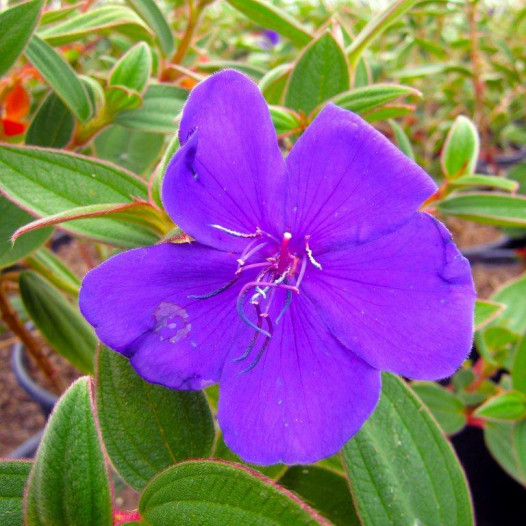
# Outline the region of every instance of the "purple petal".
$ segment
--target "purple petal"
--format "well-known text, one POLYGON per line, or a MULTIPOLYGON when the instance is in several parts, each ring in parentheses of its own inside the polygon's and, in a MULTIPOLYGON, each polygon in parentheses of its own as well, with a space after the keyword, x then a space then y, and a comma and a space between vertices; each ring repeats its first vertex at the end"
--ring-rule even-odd
POLYGON ((435 190, 436 186, 430 177, 417 165, 397 149, 381 134, 355 114, 330 104, 317 117, 295 145, 287 159, 289 173, 287 215, 286 224, 298 239, 310 234, 311 249, 318 252, 345 243, 361 243, 392 231, 404 223, 435 190))
POLYGON ((257 228, 274 233, 282 231, 285 179, 285 164, 277 143, 277 139, 267 106, 257 86, 245 76, 235 71, 227 70, 216 74, 200 84, 193 90, 184 108, 179 134, 182 147, 174 157, 168 168, 163 185, 163 203, 171 218, 186 232, 202 243, 219 248, 239 250, 239 240, 212 226, 217 225, 223 228, 246 234, 255 233, 257 228))
POLYGON ((149 381, 180 389, 199 389, 219 380, 226 353, 235 346, 239 330, 244 334, 239 343, 243 348, 250 333, 237 314, 235 304, 239 288, 237 284, 206 300, 189 298, 190 295, 204 295, 223 287, 232 280, 237 265, 234 256, 192 242, 188 245, 163 244, 134 250, 118 254, 87 274, 80 293, 80 307, 83 314, 94 327, 99 338, 103 343, 129 357, 139 374, 149 381))
POLYGON ((266 465, 276 463, 310 463, 336 453, 358 430, 374 409, 380 393, 380 373, 359 359, 335 340, 316 314, 311 302, 306 297, 294 297, 290 308, 276 326, 270 345, 257 365, 248 372, 242 372, 252 360, 252 356, 241 362, 231 362, 236 355, 232 353, 225 365, 221 379, 218 419, 227 445, 245 461, 266 465))
POLYGON ((473 332, 473 318, 475 295, 469 264, 456 248, 447 229, 428 214, 418 213, 399 230, 365 244, 323 254, 317 257, 322 269, 312 269, 305 278, 301 288, 312 300, 321 316, 338 339, 373 367, 417 379, 439 379, 453 374, 467 356, 471 348, 473 332))

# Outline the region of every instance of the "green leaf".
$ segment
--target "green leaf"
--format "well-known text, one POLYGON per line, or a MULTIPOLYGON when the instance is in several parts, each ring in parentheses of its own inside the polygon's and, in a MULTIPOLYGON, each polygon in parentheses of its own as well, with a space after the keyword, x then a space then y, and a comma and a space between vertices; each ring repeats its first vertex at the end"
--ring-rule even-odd
POLYGON ((373 40, 389 27, 394 22, 404 14, 416 4, 418 0, 396 0, 369 21, 365 27, 358 34, 346 50, 351 65, 354 69, 364 50, 371 44, 373 40))
POLYGON ((77 10, 80 6, 81 2, 61 8, 52 10, 47 10, 42 14, 39 25, 40 27, 63 20, 63 19, 67 18, 77 10))
POLYGON ((332 97, 349 89, 349 75, 347 62, 343 50, 334 38, 329 32, 325 32, 305 49, 298 59, 290 76, 285 96, 285 106, 294 110, 309 113, 316 107, 332 97))
POLYGON ((259 87, 268 104, 274 104, 279 105, 282 101, 284 93, 292 67, 288 64, 283 64, 271 70, 266 74, 263 77, 259 82, 259 87))
POLYGON ((160 162, 151 178, 150 185, 151 196, 155 203, 161 208, 163 208, 161 193, 162 189, 162 185, 167 167, 172 158, 175 154, 179 147, 178 134, 173 134, 167 146, 160 162))
POLYGON ((293 130, 298 130, 300 123, 298 116, 293 112, 285 108, 277 106, 269 106, 270 114, 277 134, 281 134, 289 132, 293 130))
POLYGON ((202 392, 178 391, 149 383, 138 376, 126 358, 105 347, 101 347, 98 359, 96 401, 99 420, 105 445, 113 464, 123 479, 136 489, 142 489, 151 478, 168 467, 185 459, 210 456, 214 438, 214 425, 206 398, 202 392))
POLYGON ((526 194, 526 163, 521 163, 516 165, 509 170, 507 174, 507 178, 515 181, 519 184, 518 193, 526 194))
MULTIPOLYGON (((47 216, 92 204, 131 203, 135 198, 147 200, 148 194, 146 183, 129 172, 104 162, 78 155, 61 151, 0 145, 0 189, 16 202, 39 216, 47 216)), ((149 230, 122 219, 100 217, 95 219, 82 219, 70 222, 65 228, 77 234, 118 246, 127 247, 143 246, 153 243, 159 238, 149 230)))
POLYGON ((414 105, 404 104, 393 104, 391 105, 386 105, 382 107, 368 113, 364 117, 365 120, 370 123, 378 122, 397 118, 414 113, 415 109, 414 105))
POLYGON ((208 62, 198 63, 195 67, 200 71, 212 73, 224 69, 235 69, 257 80, 263 78, 266 72, 266 69, 255 65, 232 60, 213 60, 208 62))
POLYGON ((30 145, 46 147, 61 148, 67 145, 72 137, 75 123, 72 115, 68 108, 55 93, 50 93, 45 99, 34 117, 26 134, 25 143, 30 145))
POLYGON ((112 508, 108 476, 91 407, 89 377, 83 377, 76 381, 59 400, 48 422, 29 477, 25 500, 25 523, 35 526, 112 526, 112 508))
POLYGON ((53 284, 62 290, 74 296, 78 296, 81 283, 79 278, 52 252, 44 247, 42 247, 33 253, 27 260, 28 265, 53 284))
POLYGON ((287 38, 296 46, 302 47, 309 43, 312 39, 312 35, 293 18, 285 12, 270 3, 263 0, 227 0, 229 4, 262 27, 275 31, 287 38))
POLYGON ((496 460, 507 473, 521 484, 526 487, 526 420, 516 423, 497 423, 487 422, 484 428, 484 437, 487 448, 496 460))
POLYGON ((174 52, 174 40, 172 31, 166 19, 155 1, 156 0, 126 0, 142 18, 154 32, 158 40, 161 51, 165 57, 169 57, 174 52))
POLYGON ((114 125, 107 128, 97 135, 94 142, 95 149, 97 157, 109 161, 135 173, 140 175, 145 173, 147 170, 159 156, 161 150, 164 143, 164 139, 162 135, 128 129, 118 125, 114 125))
POLYGON ((511 373, 512 378, 513 388, 526 394, 526 335, 523 335, 519 341, 515 349, 514 354, 511 373))
POLYGON ((152 63, 150 50, 148 46, 145 42, 140 42, 130 49, 115 65, 110 75, 109 81, 109 85, 114 86, 121 86, 137 92, 142 93, 146 87, 151 71, 152 63))
POLYGON ((137 14, 128 7, 113 5, 93 9, 53 26, 47 26, 40 30, 39 34, 50 46, 61 46, 68 43, 75 42, 92 34, 108 34, 112 32, 119 32, 135 40, 149 40, 152 34, 149 28, 137 14))
POLYGON ((409 139, 407 135, 400 125, 394 120, 389 120, 389 123, 395 135, 396 143, 399 149, 408 157, 413 160, 415 159, 413 150, 409 139))
POLYGON ((227 464, 215 461, 189 461, 170 468, 153 479, 143 492, 139 508, 140 514, 146 524, 153 526, 174 526, 182 524, 204 524, 214 526, 252 524, 260 526, 292 526, 326 524, 317 514, 289 492, 281 488, 268 479, 240 465, 227 464))
POLYGON ((474 415, 485 420, 496 421, 517 421, 526 418, 526 394, 519 391, 509 391, 490 398, 475 411, 474 415))
MULTIPOLYGON (((242 464, 243 463, 242 459, 227 446, 221 433, 219 431, 215 444, 213 457, 225 461, 242 464)), ((248 463, 244 464, 250 468, 261 473, 270 478, 275 479, 282 475, 287 468, 282 464, 275 464, 266 466, 262 466, 248 463)), ((217 400, 210 402, 211 390, 209 386, 206 391, 210 405, 217 411, 217 400)), ((215 390, 218 396, 219 394, 219 389, 215 390)))
POLYGON ((443 173, 447 179, 455 179, 460 176, 473 174, 475 170, 480 148, 480 143, 477 130, 475 126, 467 117, 460 115, 455 120, 447 136, 441 155, 441 165, 443 173))
POLYGON ((143 97, 143 105, 139 109, 122 112, 115 117, 115 122, 123 126, 143 131, 165 134, 166 133, 174 133, 178 130, 175 121, 182 109, 188 95, 188 91, 169 84, 156 84, 150 86, 143 97))
POLYGON ((346 477, 332 471, 315 466, 291 466, 279 480, 279 484, 292 491, 328 519, 336 526, 360 526, 361 524, 353 504, 346 477))
POLYGON ((22 506, 24 494, 24 490, 32 465, 32 461, 20 460, 0 460, 0 524, 4 526, 22 526, 23 522, 22 517, 22 506))
POLYGON ((475 305, 475 330, 479 330, 483 327, 489 323, 499 315, 506 307, 504 304, 486 300, 476 300, 475 305))
POLYGON ((519 185, 517 182, 503 177, 473 174, 475 175, 467 175, 461 176, 451 181, 449 184, 452 188, 459 187, 471 187, 469 186, 477 187, 484 186, 503 190, 511 192, 516 192, 519 185))
POLYGON ((11 236, 17 229, 33 219, 29 214, 10 201, 5 196, 0 195, 0 217, 2 218, 0 222, 0 268, 7 267, 24 258, 44 243, 49 237, 54 229, 50 228, 42 229, 36 232, 32 232, 25 235, 18 239, 14 246, 11 242, 11 236))
POLYGON ((455 195, 438 202, 436 206, 442 213, 470 220, 478 223, 509 227, 526 227, 526 197, 518 196, 513 196, 505 194, 476 192, 470 193, 455 195))
POLYGON ((39 331, 54 349, 82 372, 87 373, 93 373, 94 358, 97 345, 97 339, 91 327, 85 320, 77 309, 73 307, 55 287, 35 273, 27 271, 20 275, 20 292, 24 307, 34 322, 39 331))
POLYGON ((26 55, 45 80, 80 121, 87 121, 92 116, 93 108, 87 92, 85 88, 70 65, 48 44, 42 40, 35 34, 26 49, 26 55))
POLYGON ((403 97, 411 95, 422 96, 419 91, 407 86, 392 84, 375 84, 377 85, 366 86, 354 89, 338 95, 332 99, 333 103, 338 105, 343 108, 362 115, 382 107, 388 103, 403 97))
POLYGON ((105 109, 108 115, 113 116, 125 111, 135 110, 142 105, 142 97, 138 92, 119 86, 107 86, 104 90, 106 105, 105 109))
POLYGON ((33 33, 38 21, 43 0, 33 0, 15 6, 0 13, 0 77, 10 69, 25 48, 33 33))
POLYGON ((442 429, 446 434, 451 435, 460 431, 466 424, 465 407, 461 400, 453 393, 433 382, 418 382, 411 385, 414 391, 426 405, 439 424, 442 429))
POLYGON ((386 524, 406 525, 421 524, 453 524, 460 526, 473 524, 473 515, 466 480, 452 448, 420 401, 402 380, 388 373, 382 373, 383 383, 382 394, 376 410, 355 437, 344 446, 343 453, 352 492, 359 515, 364 526, 386 524))

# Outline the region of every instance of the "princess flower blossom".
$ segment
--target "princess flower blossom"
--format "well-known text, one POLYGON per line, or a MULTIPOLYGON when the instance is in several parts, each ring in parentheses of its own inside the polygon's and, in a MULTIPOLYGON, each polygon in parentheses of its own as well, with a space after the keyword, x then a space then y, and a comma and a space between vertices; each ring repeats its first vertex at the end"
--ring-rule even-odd
POLYGON ((444 225, 417 208, 437 189, 431 178, 360 117, 330 104, 321 111, 284 160, 266 104, 256 85, 237 71, 223 71, 204 81, 193 90, 183 111, 179 134, 181 147, 170 162, 163 185, 163 202, 170 217, 196 241, 186 244, 165 243, 118 254, 91 271, 83 281, 79 307, 104 344, 125 355, 142 378, 174 389, 197 390, 220 381, 218 420, 227 445, 245 461, 260 464, 313 462, 336 453, 359 429, 373 411, 380 395, 382 370, 417 379, 436 379, 452 375, 468 354, 472 343, 474 290, 468 262, 460 254, 444 225))

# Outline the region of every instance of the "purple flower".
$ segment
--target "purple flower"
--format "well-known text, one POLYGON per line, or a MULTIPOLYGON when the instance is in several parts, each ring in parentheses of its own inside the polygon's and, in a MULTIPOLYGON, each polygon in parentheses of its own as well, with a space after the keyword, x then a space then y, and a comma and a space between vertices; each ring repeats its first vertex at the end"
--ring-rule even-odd
POLYGON ((270 49, 278 44, 280 40, 280 36, 277 32, 272 30, 267 29, 263 31, 263 33, 264 39, 262 43, 262 47, 266 49, 270 49))
POLYGON ((182 146, 169 165, 163 188, 163 200, 170 217, 196 241, 189 244, 164 244, 127 251, 108 260, 85 277, 80 297, 81 310, 104 343, 126 356, 144 379, 172 388, 196 390, 220 381, 218 419, 227 445, 246 461, 257 463, 309 463, 336 453, 372 413, 379 398, 381 369, 415 379, 435 379, 451 375, 468 355, 472 339, 474 294, 469 264, 460 254, 443 224, 417 209, 437 188, 428 175, 357 115, 328 104, 283 160, 266 103, 255 85, 240 73, 224 70, 195 87, 185 107, 179 133, 182 146))

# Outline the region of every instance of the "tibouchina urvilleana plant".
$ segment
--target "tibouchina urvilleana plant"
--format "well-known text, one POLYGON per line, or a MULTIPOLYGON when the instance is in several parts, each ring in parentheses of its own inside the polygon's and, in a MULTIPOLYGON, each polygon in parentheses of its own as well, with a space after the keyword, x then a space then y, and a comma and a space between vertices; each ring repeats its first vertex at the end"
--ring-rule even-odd
POLYGON ((418 208, 437 188, 430 177, 371 126, 353 113, 329 104, 316 117, 285 159, 282 155, 266 103, 255 84, 237 71, 222 71, 195 87, 185 106, 179 131, 180 147, 167 169, 162 192, 163 203, 172 220, 194 240, 184 244, 165 243, 120 253, 90 272, 83 281, 79 306, 102 342, 125 356, 143 379, 177 390, 196 390, 220 382, 218 421, 227 445, 245 461, 260 464, 313 462, 337 453, 374 411, 381 391, 381 371, 389 371, 413 379, 438 379, 452 375, 468 355, 472 341, 475 294, 469 265, 459 252, 444 225, 418 208))

